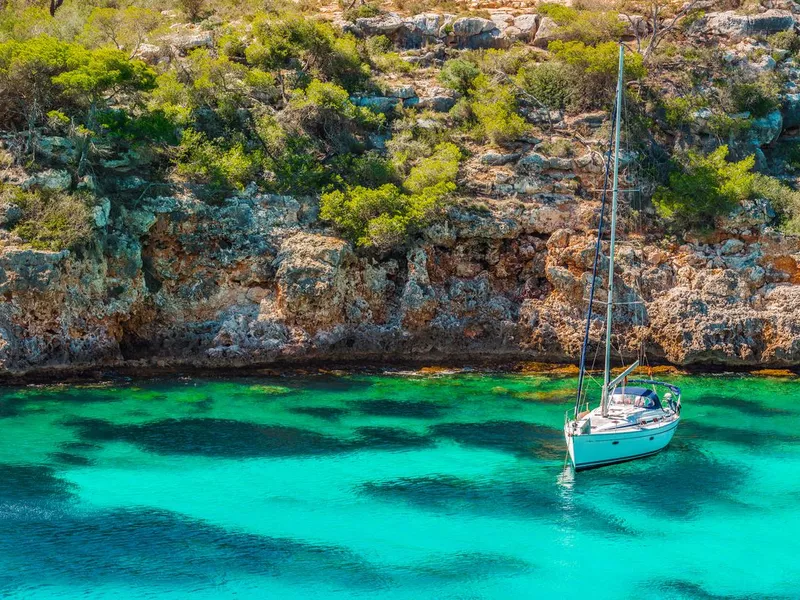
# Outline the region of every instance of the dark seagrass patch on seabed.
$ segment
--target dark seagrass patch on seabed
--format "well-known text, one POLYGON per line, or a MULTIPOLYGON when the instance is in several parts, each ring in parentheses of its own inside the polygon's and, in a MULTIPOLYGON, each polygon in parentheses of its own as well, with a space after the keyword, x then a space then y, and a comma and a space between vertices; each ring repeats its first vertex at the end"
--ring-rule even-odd
POLYGON ((337 421, 344 415, 348 413, 347 409, 335 407, 322 406, 318 407, 310 406, 302 406, 298 407, 292 407, 288 408, 288 412, 310 416, 332 422, 337 421))
POLYGON ((498 577, 520 576, 535 570, 536 566, 524 560, 511 556, 490 552, 459 552, 453 555, 447 554, 439 556, 429 557, 423 562, 403 568, 403 579, 407 582, 411 579, 416 579, 423 584, 482 580, 498 577))
POLYGON ((520 421, 491 421, 478 423, 443 423, 430 428, 432 437, 449 439, 466 446, 503 451, 521 458, 529 458, 534 457, 547 460, 563 458, 565 450, 562 431, 553 427, 520 421))
POLYGON ((677 600, 790 600, 789 596, 741 594, 717 594, 710 592, 699 584, 687 580, 673 579, 675 580, 664 581, 660 580, 652 582, 652 587, 663 591, 668 594, 668 597, 677 600))
POLYGON ((748 416, 763 417, 790 416, 799 414, 790 410, 779 408, 771 408, 756 400, 746 400, 742 398, 710 394, 704 394, 698 398, 692 400, 692 404, 700 408, 708 406, 719 408, 728 408, 736 410, 748 416))
POLYGON ((769 450, 774 448, 776 444, 800 444, 800 436, 772 431, 766 434, 761 434, 757 431, 714 424, 696 419, 692 419, 681 423, 680 428, 681 437, 687 439, 697 439, 707 442, 722 442, 747 447, 754 450, 759 449, 769 450))
POLYGON ((446 407, 436 402, 424 401, 406 401, 386 399, 376 399, 372 400, 361 400, 350 404, 359 412, 365 415, 383 417, 393 417, 419 419, 438 419, 445 413, 446 407))
POLYGON ((86 585, 122 581, 134 585, 146 582, 168 586, 186 584, 211 587, 237 573, 277 576, 289 580, 333 583, 345 587, 378 589, 386 585, 389 576, 365 559, 343 547, 331 545, 317 545, 298 540, 239 532, 163 510, 132 508, 66 514, 55 520, 29 519, 24 529, 0 521, 0 554, 13 560, 10 567, 23 577, 27 573, 41 584, 70 580, 82 582, 86 585))
POLYGON ((73 497, 73 485, 58 477, 54 468, 42 465, 23 465, 0 463, 0 503, 24 501, 63 501, 73 497))
POLYGON ((635 533, 617 518, 600 512, 587 505, 580 505, 566 501, 556 488, 543 482, 517 482, 486 480, 474 481, 449 475, 430 475, 419 477, 400 478, 388 481, 368 482, 359 487, 358 492, 386 501, 401 502, 420 509, 450 514, 467 513, 483 516, 507 517, 544 520, 563 527, 582 528, 605 533, 631 535, 635 533))
POLYGON ((48 455, 48 458, 53 462, 71 466, 88 466, 94 464, 93 460, 87 457, 77 454, 66 452, 53 452, 48 455))
POLYGON ((676 517, 690 517, 705 507, 724 502, 727 506, 743 505, 734 499, 734 494, 745 481, 746 473, 744 469, 736 465, 718 460, 703 453, 693 444, 684 444, 673 442, 668 449, 653 457, 578 473, 574 490, 576 497, 590 497, 599 486, 621 486, 621 496, 645 509, 650 510, 657 505, 660 511, 676 517), (679 498, 673 502, 663 502, 664 498, 679 498))
POLYGON ((427 446, 433 443, 428 437, 415 434, 396 428, 366 427, 357 429, 353 438, 342 438, 325 435, 311 430, 292 427, 219 419, 194 418, 161 420, 140 424, 116 424, 102 419, 74 418, 63 421, 64 425, 76 428, 82 441, 90 442, 119 441, 131 443, 145 450, 159 454, 197 455, 215 457, 238 458, 273 456, 277 457, 323 455, 367 449, 389 450, 412 449, 427 446))

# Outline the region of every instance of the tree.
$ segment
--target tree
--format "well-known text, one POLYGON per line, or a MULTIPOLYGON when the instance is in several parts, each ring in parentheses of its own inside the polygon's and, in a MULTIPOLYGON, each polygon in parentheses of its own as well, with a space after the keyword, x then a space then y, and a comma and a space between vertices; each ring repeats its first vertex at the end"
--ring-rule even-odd
POLYGON ((752 172, 755 160, 752 155, 738 162, 727 162, 728 146, 722 146, 705 156, 691 151, 687 154, 685 163, 670 175, 668 187, 659 187, 653 197, 654 204, 661 216, 672 220, 682 227, 705 229, 712 228, 717 217, 730 211, 739 202, 752 194, 755 176, 752 172))
POLYGON ((637 51, 641 53, 646 63, 665 38, 671 34, 684 18, 693 13, 699 4, 701 0, 620 0, 619 12, 628 20, 636 38, 637 51), (635 17, 643 14, 648 27, 643 28, 641 20, 635 17))
POLYGON ((99 7, 94 9, 90 15, 84 29, 83 37, 89 44, 112 44, 119 50, 126 50, 132 58, 144 42, 147 35, 161 24, 162 20, 161 14, 149 9, 131 6, 124 9, 105 8, 99 7))

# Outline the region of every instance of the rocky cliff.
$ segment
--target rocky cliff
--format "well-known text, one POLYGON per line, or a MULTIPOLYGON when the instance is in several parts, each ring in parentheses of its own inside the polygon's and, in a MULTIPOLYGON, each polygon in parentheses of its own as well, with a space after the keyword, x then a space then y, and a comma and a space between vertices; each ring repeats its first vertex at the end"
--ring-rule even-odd
MULTIPOLYGON (((144 195, 127 202, 103 201, 94 208, 94 241, 85 247, 57 252, 30 249, 5 230, 0 255, 0 368, 6 373, 122 366, 238 366, 294 364, 317 360, 370 362, 520 360, 570 362, 579 354, 600 204, 595 190, 601 183, 607 114, 567 116, 556 110, 526 116, 548 123, 550 139, 579 136, 583 149, 569 157, 552 155, 540 139, 521 140, 510 149, 476 149, 461 171, 461 201, 451 205, 447 218, 425 230, 402 249, 382 252, 355 248, 319 220, 317 199, 262 194, 252 187, 212 204, 187 191, 163 196, 144 195)), ((713 233, 705 236, 668 236, 641 214, 625 207, 618 259, 620 318, 614 355, 636 356, 643 347, 652 361, 681 365, 800 366, 800 239, 777 232, 774 213, 768 203, 746 202, 713 233)), ((739 145, 768 166, 774 146, 791 137, 800 122, 800 102, 792 81, 794 61, 777 65, 769 55, 752 53, 754 35, 795 28, 794 13, 772 8, 754 16, 708 12, 693 25, 700 35, 722 38, 730 49, 728 60, 753 69, 783 69, 788 75, 782 108, 755 122, 739 145)), ((430 61, 430 44, 464 47, 503 47, 513 40, 538 45, 548 34, 548 20, 528 13, 490 19, 456 19, 441 15, 360 19, 348 26, 361 35, 384 34, 430 61)), ((455 101, 432 83, 400 77, 393 93, 354 100, 373 105, 385 98, 447 110, 455 101)), ((674 145, 703 146, 709 139, 700 113, 691 130, 674 138, 674 145)), ((69 184, 69 175, 55 168, 26 185, 57 188, 69 184)), ((598 315, 590 331, 595 345, 602 337, 604 322, 598 315)), ((51 152, 60 153, 65 140, 50 139, 51 152)))
MULTIPOLYGON (((2 253, 0 359, 6 371, 125 364, 219 366, 263 365, 278 362, 299 363, 313 359, 344 361, 456 361, 505 360, 572 361, 579 352, 599 203, 557 195, 492 201, 477 209, 454 208, 448 224, 432 228, 401 256, 359 256, 348 243, 319 227, 313 206, 278 196, 243 196, 212 207, 191 198, 159 197, 97 223, 104 232, 99 244, 82 255, 6 247, 2 253)), ((626 236, 619 252, 620 302, 625 302, 617 344, 625 356, 636 355, 643 343, 652 359, 678 364, 755 365, 800 365, 800 241, 764 229, 763 224, 723 233, 715 243, 690 242, 680 245, 659 239, 656 234, 626 236)), ((590 332, 596 342, 602 337, 603 321, 597 317, 590 332)))

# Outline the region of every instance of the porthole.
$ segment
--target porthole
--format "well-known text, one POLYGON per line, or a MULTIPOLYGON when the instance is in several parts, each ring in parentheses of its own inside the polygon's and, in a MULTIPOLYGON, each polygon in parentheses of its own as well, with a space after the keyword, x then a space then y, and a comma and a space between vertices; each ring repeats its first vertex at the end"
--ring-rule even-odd
POLYGON ((654 441, 654 437, 652 435, 649 439, 652 441, 653 439, 654 441))
POLYGON ((612 445, 616 445, 619 444, 619 441, 614 441, 613 440, 612 445))

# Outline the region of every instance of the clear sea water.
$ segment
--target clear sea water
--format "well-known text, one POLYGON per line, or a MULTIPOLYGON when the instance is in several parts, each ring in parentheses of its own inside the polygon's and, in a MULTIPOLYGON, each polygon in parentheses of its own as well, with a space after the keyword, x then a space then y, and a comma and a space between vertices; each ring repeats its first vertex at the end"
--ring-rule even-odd
POLYGON ((137 598, 336 599, 679 598, 722 599, 800 598, 800 379, 717 376, 672 378, 685 387, 683 420, 669 449, 654 458, 575 474, 565 466, 561 425, 575 385, 573 378, 490 374, 418 375, 297 376, 217 380, 180 378, 85 386, 32 386, 0 390, 0 590, 2 598, 137 598))

